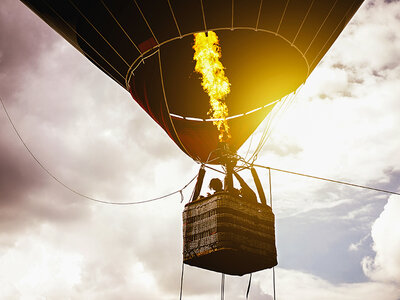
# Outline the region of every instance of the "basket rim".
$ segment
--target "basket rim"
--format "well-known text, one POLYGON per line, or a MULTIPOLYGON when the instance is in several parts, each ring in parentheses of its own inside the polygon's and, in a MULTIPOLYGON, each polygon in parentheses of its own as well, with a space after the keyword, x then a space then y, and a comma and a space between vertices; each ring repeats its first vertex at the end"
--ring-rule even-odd
POLYGON ((193 205, 197 205, 203 202, 205 202, 211 199, 216 196, 229 196, 229 197, 239 201, 246 201, 246 204, 256 207, 268 208, 272 209, 271 208, 268 204, 263 204, 257 201, 258 202, 250 202, 243 198, 226 191, 222 191, 220 192, 215 192, 214 194, 207 196, 202 197, 192 201, 185 204, 185 208, 189 207, 193 205))

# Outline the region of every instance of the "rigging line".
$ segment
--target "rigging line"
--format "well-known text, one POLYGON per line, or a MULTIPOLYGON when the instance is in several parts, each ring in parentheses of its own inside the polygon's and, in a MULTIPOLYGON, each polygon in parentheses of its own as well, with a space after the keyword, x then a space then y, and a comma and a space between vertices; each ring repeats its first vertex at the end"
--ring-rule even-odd
POLYGON ((268 169, 269 173, 269 185, 270 199, 270 203, 271 211, 273 206, 272 197, 272 181, 271 174, 271 170, 270 168, 268 169))
POLYGON ((306 20, 313 5, 315 1, 316 0, 312 0, 311 4, 308 9, 306 14, 302 21, 302 22, 291 44, 293 45, 294 44, 296 39, 297 39, 297 37, 301 30, 303 25, 304 25, 305 20, 306 20))
POLYGON ((250 290, 252 277, 252 273, 250 273, 248 284, 247 290, 246 293, 246 299, 248 299, 249 294, 250 290))
MULTIPOLYGON (((260 149, 260 146, 263 142, 264 137, 265 138, 266 131, 270 130, 269 129, 272 117, 271 113, 270 115, 269 113, 266 119, 266 122, 265 127, 262 132, 260 139, 253 153, 250 157, 249 160, 251 160, 256 156, 260 149)), ((245 157, 247 160, 247 153, 245 157)))
POLYGON ((135 3, 139 11, 148 27, 148 28, 150 31, 153 37, 157 44, 158 46, 159 44, 159 43, 155 35, 143 13, 138 4, 136 0, 134 0, 135 3))
POLYGON ((208 163, 209 161, 213 161, 211 160, 210 159, 211 155, 219 149, 215 149, 211 151, 208 156, 207 159, 206 163, 208 163))
MULTIPOLYGON (((264 141, 264 144, 262 144, 262 148, 264 146, 267 140, 271 134, 272 133, 272 129, 277 123, 282 116, 286 114, 289 109, 293 104, 296 98, 298 93, 296 91, 289 96, 291 97, 286 98, 279 110, 276 113, 270 121, 271 124, 270 125, 268 134, 264 141)), ((300 93, 300 91, 302 87, 300 87, 299 91, 300 93)))
MULTIPOLYGON (((271 168, 268 168, 269 178, 269 186, 270 198, 270 202, 271 212, 273 209, 272 190, 272 183, 271 172, 271 168)), ((275 267, 273 267, 272 270, 273 288, 273 300, 276 300, 276 286, 275 271, 275 267)))
POLYGON ((234 22, 234 0, 232 0, 232 10, 231 17, 232 15, 231 24, 231 30, 235 29, 233 28, 234 22))
POLYGON ((265 129, 262 134, 262 136, 260 140, 260 142, 257 146, 256 151, 257 154, 259 152, 265 143, 268 135, 269 135, 273 121, 275 117, 279 116, 279 114, 282 110, 282 108, 286 105, 288 101, 286 100, 288 99, 287 97, 283 100, 284 101, 278 104, 280 105, 277 110, 278 111, 273 112, 267 120, 267 123, 265 129))
POLYGON ((203 0, 200 0, 202 13, 203 21, 205 30, 207 33, 207 29, 205 16, 204 11, 203 0))
POLYGON ((83 194, 79 192, 67 185, 63 182, 46 168, 41 162, 33 153, 24 141, 12 120, 4 103, 2 98, 0 96, 0 101, 8 119, 13 128, 14 131, 28 152, 31 156, 45 172, 57 182, 65 188, 77 195, 92 201, 105 204, 120 205, 127 205, 140 204, 154 201, 162 199, 171 196, 175 194, 180 193, 191 183, 196 179, 197 175, 193 178, 184 186, 180 189, 174 192, 158 197, 150 199, 140 201, 132 202, 115 202, 100 200, 83 194))
POLYGON ((249 145, 246 153, 244 157, 245 161, 247 159, 248 155, 250 152, 251 146, 253 141, 254 135, 254 133, 253 133, 250 138, 249 145))
POLYGON ((184 273, 184 262, 182 262, 181 272, 180 285, 180 298, 178 299, 182 300, 183 291, 183 287, 184 273))
POLYGON ((320 31, 324 25, 328 18, 332 12, 338 1, 339 0, 336 0, 334 4, 331 8, 329 12, 320 26, 317 32, 314 36, 308 47, 304 53, 305 56, 306 54, 310 48, 314 41, 318 35, 320 31))
POLYGON ((224 288, 225 278, 225 274, 222 273, 221 280, 221 300, 224 300, 224 288))
POLYGON ((280 20, 280 22, 276 31, 276 33, 277 35, 280 29, 281 24, 285 15, 288 5, 290 0, 287 0, 282 16, 280 20))
POLYGON ((292 94, 290 95, 280 99, 279 101, 277 110, 275 110, 273 109, 267 118, 267 122, 265 129, 262 134, 262 136, 258 145, 256 148, 256 151, 259 152, 260 150, 260 145, 261 145, 266 142, 265 141, 263 142, 264 139, 266 139, 267 132, 270 131, 270 128, 272 124, 274 118, 277 117, 282 110, 282 107, 287 104, 288 100, 288 97, 292 97, 294 95, 292 94))
POLYGON ((88 19, 79 9, 72 0, 69 0, 69 1, 71 4, 78 12, 91 26, 101 37, 109 46, 121 59, 128 67, 130 66, 128 63, 118 52, 110 43, 98 30, 88 19))
MULTIPOLYGON (((265 128, 262 133, 261 137, 256 148, 251 156, 250 155, 249 161, 252 160, 254 162, 258 154, 261 150, 264 145, 270 134, 270 128, 274 117, 277 116, 277 113, 271 112, 267 117, 265 128)), ((282 103, 282 99, 281 99, 279 104, 277 105, 281 104, 281 106, 277 108, 279 112, 287 99, 287 96, 282 103)))
POLYGON ((209 159, 203 163, 201 164, 211 164, 211 163, 216 161, 222 158, 219 156, 212 159, 209 159))
POLYGON ((297 96, 301 91, 304 85, 303 83, 289 98, 289 101, 287 97, 283 100, 282 105, 275 114, 271 116, 271 117, 268 121, 267 126, 266 128, 268 132, 265 133, 265 137, 263 137, 262 145, 261 143, 261 139, 258 147, 257 147, 255 152, 251 158, 249 158, 253 160, 252 163, 257 159, 257 156, 265 145, 266 142, 269 138, 272 132, 273 127, 276 126, 276 122, 280 121, 279 120, 279 115, 282 115, 286 113, 291 105, 293 104, 297 96), (275 124, 274 122, 275 119, 275 124))
MULTIPOLYGON (((119 75, 123 78, 125 77, 118 71, 118 70, 113 67, 111 63, 102 56, 86 39, 82 36, 67 22, 65 20, 54 8, 49 5, 47 1, 44 1, 48 8, 52 10, 71 30, 89 46, 98 56, 102 59, 119 75)), ((109 72, 104 69, 104 67, 101 67, 98 62, 94 59, 87 53, 81 49, 80 48, 81 51, 99 66, 102 70, 116 81, 118 82, 109 72)))
POLYGON ((296 172, 280 169, 265 166, 261 165, 253 164, 254 167, 269 169, 280 172, 296 175, 310 178, 315 179, 326 181, 334 183, 346 185, 355 187, 367 189, 375 191, 380 192, 397 195, 400 195, 400 192, 396 192, 387 190, 380 189, 368 186, 351 183, 332 179, 315 176, 313 175, 296 172))
POLYGON ((273 300, 276 300, 276 286, 275 271, 275 267, 272 268, 273 282, 273 300))
POLYGON ((100 1, 112 17, 120 28, 124 33, 126 36, 134 46, 139 53, 140 55, 141 53, 141 52, 139 48, 137 46, 133 41, 129 35, 118 21, 114 15, 106 5, 103 0, 100 0, 100 1))
POLYGON ((209 166, 205 165, 204 164, 205 167, 217 172, 222 173, 220 174, 225 174, 225 173, 219 170, 209 166))
POLYGON ((325 47, 329 40, 332 38, 333 34, 334 34, 345 19, 353 7, 357 0, 354 0, 352 4, 348 9, 345 14, 342 18, 341 20, 337 25, 335 29, 334 29, 329 37, 321 48, 317 55, 316 55, 314 59, 311 63, 310 66, 312 66, 317 58, 325 47))
POLYGON ((259 21, 262 8, 263 0, 261 0, 260 3, 258 15, 255 29, 257 31, 258 29, 259 21))
POLYGON ((173 9, 171 5, 170 0, 167 0, 168 4, 174 20, 176 26, 180 37, 182 37, 182 35, 176 19, 173 9))

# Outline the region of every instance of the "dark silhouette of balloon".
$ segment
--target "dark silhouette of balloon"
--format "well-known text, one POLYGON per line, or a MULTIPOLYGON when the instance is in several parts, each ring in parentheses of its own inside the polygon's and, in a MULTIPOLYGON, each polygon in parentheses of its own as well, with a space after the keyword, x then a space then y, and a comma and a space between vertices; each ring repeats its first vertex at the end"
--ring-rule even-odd
POLYGON ((193 33, 212 30, 218 34, 222 51, 222 63, 226 68, 225 72, 231 83, 231 92, 226 100, 231 118, 229 122, 232 138, 229 144, 233 150, 238 149, 274 106, 268 104, 296 90, 306 79, 328 50, 362 3, 362 0, 276 0, 272 1, 254 0, 79 0, 21 0, 31 9, 110 77, 130 92, 135 100, 165 131, 184 152, 194 159, 205 162, 218 143, 218 131, 207 118, 209 107, 207 94, 202 90, 198 74, 194 72, 193 49, 193 33))

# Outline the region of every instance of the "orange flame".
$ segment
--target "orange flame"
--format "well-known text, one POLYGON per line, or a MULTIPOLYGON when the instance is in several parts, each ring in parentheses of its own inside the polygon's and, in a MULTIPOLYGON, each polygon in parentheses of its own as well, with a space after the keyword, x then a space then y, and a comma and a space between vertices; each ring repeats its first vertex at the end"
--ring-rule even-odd
POLYGON ((219 59, 221 58, 221 50, 219 44, 218 36, 212 31, 208 31, 207 34, 203 32, 194 34, 195 38, 193 48, 196 51, 193 58, 196 62, 195 71, 202 75, 202 85, 205 92, 209 95, 211 108, 208 113, 214 119, 213 124, 216 125, 220 133, 219 138, 219 142, 227 142, 231 137, 229 132, 229 128, 227 120, 228 112, 227 106, 224 100, 230 91, 230 84, 228 79, 225 75, 223 66, 219 59))

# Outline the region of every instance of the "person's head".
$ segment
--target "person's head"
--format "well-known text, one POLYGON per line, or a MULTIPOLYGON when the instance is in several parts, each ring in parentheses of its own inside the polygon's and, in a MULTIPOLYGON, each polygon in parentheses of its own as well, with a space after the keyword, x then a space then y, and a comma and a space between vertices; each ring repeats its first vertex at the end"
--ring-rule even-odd
POLYGON ((221 180, 217 178, 213 178, 213 180, 212 178, 209 184, 209 188, 215 191, 215 192, 219 192, 222 191, 223 187, 222 182, 221 180))

